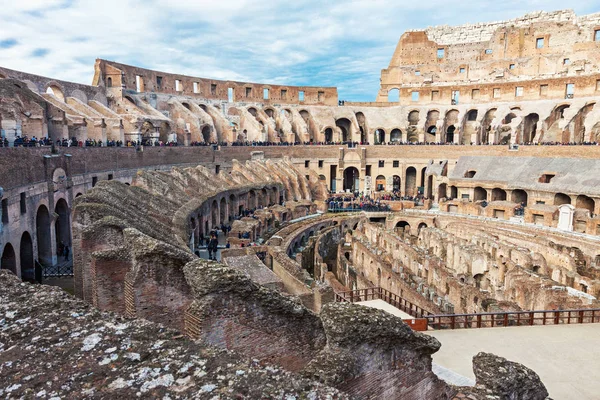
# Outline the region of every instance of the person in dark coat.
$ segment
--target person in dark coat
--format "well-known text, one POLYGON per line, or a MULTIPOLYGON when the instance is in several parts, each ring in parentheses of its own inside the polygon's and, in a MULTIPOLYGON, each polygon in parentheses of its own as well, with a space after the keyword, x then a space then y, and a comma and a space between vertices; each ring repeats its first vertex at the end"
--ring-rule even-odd
POLYGON ((216 262, 216 256, 218 248, 218 240, 216 236, 217 235, 212 235, 208 245, 209 259, 211 260, 215 260, 216 262))

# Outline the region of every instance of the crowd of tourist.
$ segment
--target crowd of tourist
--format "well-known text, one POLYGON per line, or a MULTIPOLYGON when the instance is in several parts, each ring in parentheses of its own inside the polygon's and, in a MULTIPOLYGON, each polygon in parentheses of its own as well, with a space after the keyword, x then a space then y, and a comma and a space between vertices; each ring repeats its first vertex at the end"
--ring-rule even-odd
MULTIPOLYGON (((283 146, 347 146, 351 148, 359 146, 367 146, 371 145, 382 146, 397 146, 401 145, 416 146, 457 146, 460 144, 449 142, 410 142, 396 141, 377 143, 366 142, 334 141, 317 142, 313 141, 307 142, 289 142, 285 141, 281 142, 260 141, 212 142, 206 142, 194 141, 188 145, 193 147, 212 146, 260 147, 283 146)), ((134 141, 130 140, 124 141, 88 139, 84 141, 78 140, 74 137, 69 139, 65 138, 56 141, 56 146, 69 147, 134 147, 142 145, 146 146, 167 147, 182 146, 182 144, 175 141, 164 142, 156 139, 145 139, 141 141, 134 141)), ((54 142, 47 137, 41 138, 23 136, 23 137, 17 136, 12 144, 8 140, 6 137, 0 139, 0 147, 34 147, 51 146, 54 142)), ((581 143, 569 142, 551 142, 535 143, 531 142, 519 144, 523 146, 595 146, 600 144, 597 142, 586 142, 581 143)), ((479 144, 479 146, 506 146, 507 144, 479 144)), ((477 144, 471 143, 471 147, 477 144)))

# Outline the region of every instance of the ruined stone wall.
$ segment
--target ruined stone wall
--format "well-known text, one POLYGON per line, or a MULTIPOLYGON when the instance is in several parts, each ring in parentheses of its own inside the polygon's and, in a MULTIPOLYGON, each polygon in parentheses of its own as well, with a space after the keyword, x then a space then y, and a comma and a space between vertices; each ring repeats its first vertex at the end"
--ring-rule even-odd
POLYGON ((408 105, 411 101, 411 91, 426 87, 417 102, 449 104, 452 98, 458 103, 465 101, 474 103, 496 101, 514 98, 516 85, 524 88, 523 99, 565 98, 567 83, 575 84, 575 97, 595 96, 599 67, 599 54, 595 33, 600 25, 600 13, 578 17, 570 10, 532 13, 513 20, 474 24, 452 27, 448 26, 430 27, 425 30, 409 31, 402 35, 388 68, 382 71, 382 85, 377 101, 386 101, 388 90, 401 87, 400 102, 408 105), (460 91, 460 100, 451 94, 452 91, 460 91), (434 95, 429 94, 431 87, 438 92, 434 95))
POLYGON ((185 94, 201 98, 228 101, 228 90, 233 88, 233 102, 257 102, 265 104, 301 104, 338 105, 337 89, 329 87, 301 87, 213 80, 204 78, 198 78, 150 70, 104 60, 98 59, 95 65, 94 85, 108 87, 108 79, 111 78, 111 87, 141 92, 153 92, 173 94, 185 94), (264 89, 269 91, 268 98, 264 98, 264 89), (300 98, 300 92, 303 92, 303 99, 300 98))

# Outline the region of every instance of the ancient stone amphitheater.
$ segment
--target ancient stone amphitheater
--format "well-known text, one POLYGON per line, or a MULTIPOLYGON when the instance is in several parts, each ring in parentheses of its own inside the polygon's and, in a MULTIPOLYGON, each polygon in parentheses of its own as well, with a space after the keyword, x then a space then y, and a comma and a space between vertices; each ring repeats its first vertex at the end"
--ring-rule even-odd
POLYGON ((580 326, 591 327, 583 342, 597 336, 600 319, 600 136, 600 14, 577 16, 571 11, 532 14, 510 21, 405 32, 401 37, 388 68, 383 70, 376 103, 340 102, 336 88, 301 87, 214 80, 160 72, 97 59, 91 86, 56 80, 0 67, 0 200, 0 398, 182 398, 537 399, 554 398, 596 399, 600 369, 573 356, 580 326), (483 351, 472 358, 472 378, 436 357, 451 332, 466 348, 473 332, 501 332, 507 347, 523 332, 531 333, 521 359, 528 366, 546 358, 565 366, 561 371, 530 368, 483 351), (561 358, 555 339, 540 339, 558 328, 568 342, 571 357, 561 358), (218 261, 207 260, 206 238, 216 231, 219 237, 218 261), (580 381, 582 364, 591 378, 580 381))

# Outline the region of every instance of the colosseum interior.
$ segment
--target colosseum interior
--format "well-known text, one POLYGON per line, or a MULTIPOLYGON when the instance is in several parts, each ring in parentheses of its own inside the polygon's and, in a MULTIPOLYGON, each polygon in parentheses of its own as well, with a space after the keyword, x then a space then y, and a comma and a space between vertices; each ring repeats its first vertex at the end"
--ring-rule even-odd
POLYGON ((91 86, 63 81, 0 67, 0 200, 0 396, 8 398, 216 398, 499 399, 597 399, 600 377, 597 361, 600 283, 600 110, 600 13, 577 17, 572 11, 532 13, 511 21, 408 31, 401 36, 388 67, 381 71, 381 86, 374 103, 339 101, 336 87, 301 87, 217 80, 180 75, 96 59, 91 86))

